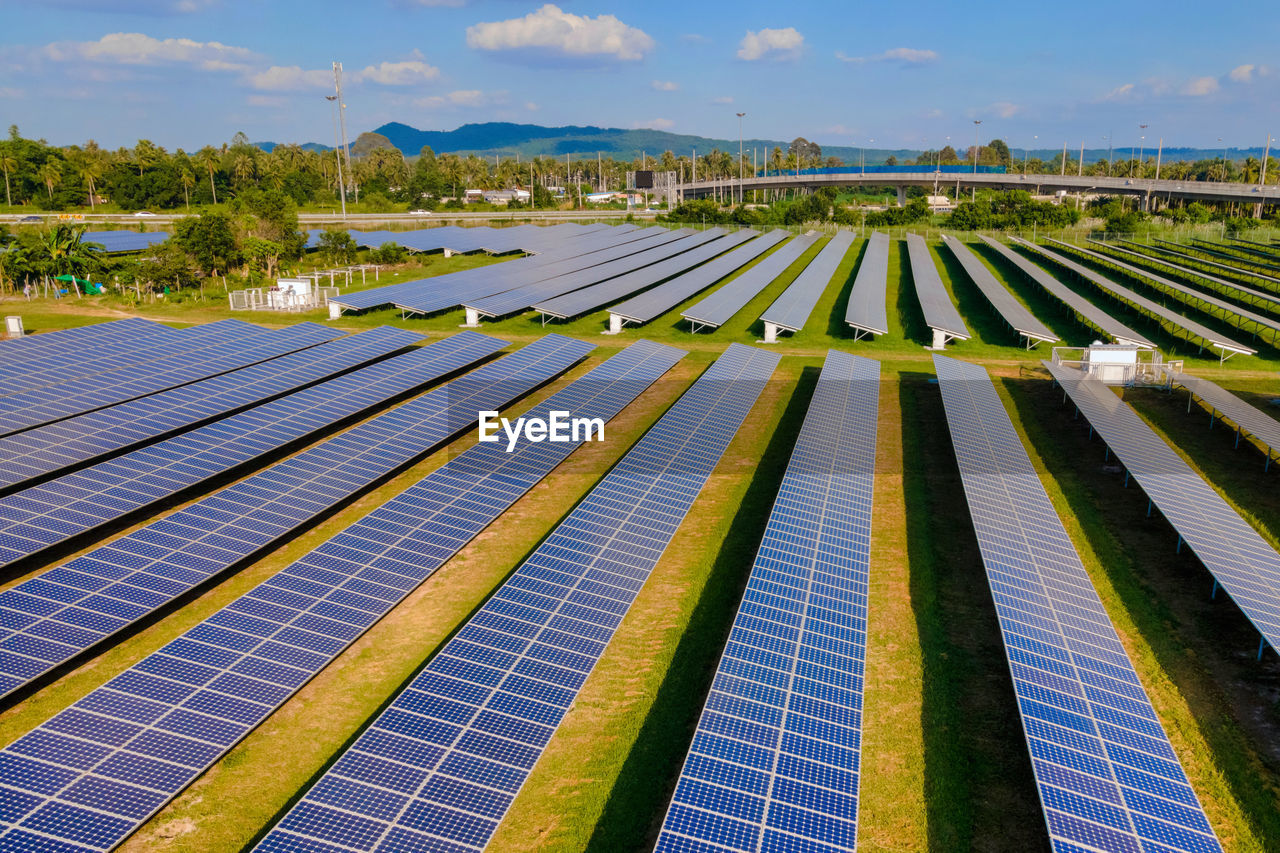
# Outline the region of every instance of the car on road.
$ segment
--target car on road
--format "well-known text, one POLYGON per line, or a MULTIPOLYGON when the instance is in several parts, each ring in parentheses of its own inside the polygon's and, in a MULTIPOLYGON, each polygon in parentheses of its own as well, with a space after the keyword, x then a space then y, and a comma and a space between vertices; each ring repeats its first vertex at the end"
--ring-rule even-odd
POLYGON ((143 210, 139 210, 132 215, 135 217, 153 217, 157 215, 149 211, 143 210))
POLYGON ((410 215, 419 216, 427 216, 431 215, 431 211, 420 209, 410 210, 409 213, 410 215))
POLYGON ((17 220, 20 223, 39 223, 43 221, 42 217, 35 215, 26 215, 17 220))

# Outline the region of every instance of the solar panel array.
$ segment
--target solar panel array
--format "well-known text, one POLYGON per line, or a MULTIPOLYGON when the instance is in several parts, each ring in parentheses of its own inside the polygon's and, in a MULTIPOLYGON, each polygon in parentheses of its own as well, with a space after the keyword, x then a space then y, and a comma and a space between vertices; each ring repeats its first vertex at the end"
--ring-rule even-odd
POLYGON ((449 273, 443 275, 375 288, 339 296, 332 300, 347 308, 362 309, 394 304, 407 308, 422 303, 420 314, 442 309, 432 307, 432 299, 451 298, 445 295, 479 289, 483 292, 495 292, 508 280, 519 280, 548 265, 649 236, 650 229, 640 229, 632 225, 620 225, 566 239, 558 245, 538 255, 513 260, 503 263, 449 273), (484 291, 481 286, 494 287, 494 291, 484 291))
POLYGON ((1280 272, 1280 266, 1274 266, 1257 259, 1244 258, 1232 253, 1220 251, 1221 244, 1194 240, 1184 245, 1179 244, 1180 248, 1198 255, 1204 255, 1222 260, 1230 263, 1233 269, 1244 271, 1252 271, 1256 270, 1268 273, 1275 273, 1280 272))
POLYGON ((862 733, 870 541, 880 364, 848 354, 829 351, 768 523, 660 835, 655 851, 853 850, 856 843, 862 733))
MULTIPOLYGON (((64 383, 49 385, 0 398, 0 436, 103 408, 110 405, 141 397, 317 345, 341 337, 344 333, 314 323, 307 323, 246 337, 238 331, 228 336, 229 340, 175 341, 173 351, 111 372, 86 376, 64 383)), ((149 356, 161 350, 161 346, 148 346, 149 356)))
POLYGON ((950 296, 945 288, 924 238, 917 234, 908 234, 906 238, 911 270, 916 293, 921 306, 926 324, 930 327, 958 339, 967 339, 971 336, 950 296))
POLYGON ((1158 322, 1164 327, 1189 337, 1193 342, 1197 340, 1226 352, 1254 354, 1255 350, 1205 326, 1167 309, 1163 306, 1121 285, 1066 257, 1036 244, 1013 237, 1013 241, 1037 252, 1083 279, 1091 282, 1110 295, 1130 305, 1158 322))
POLYGON ((1118 343, 1135 345, 1154 350, 1156 345, 1140 333, 1121 323, 1077 293, 1064 285, 1039 266, 995 239, 980 235, 980 239, 1065 305, 1086 324, 1118 343))
POLYGON ((1178 251, 1188 247, 1162 240, 1156 240, 1151 244, 1137 244, 1130 241, 1123 241, 1129 244, 1139 246, 1143 251, 1150 250, 1179 259, 1180 261, 1193 263, 1199 266, 1208 267, 1236 277, 1252 279, 1262 284, 1273 292, 1280 287, 1280 279, 1260 272, 1244 270, 1185 251, 1178 251))
MULTIPOLYGON (((577 447, 577 443, 524 443, 511 454, 494 444, 477 444, 367 516, 0 752, 0 787, 14 802, 0 817, 0 846, 9 849, 67 839, 101 851, 118 843, 276 709, 577 447)), ((609 420, 682 357, 680 350, 640 341, 534 408, 529 414, 543 417, 558 409, 609 420)), ((394 763, 368 755, 333 769, 363 778, 405 780, 394 763)))
POLYGON ((761 315, 762 321, 793 332, 800 331, 853 243, 855 235, 849 231, 838 231, 811 262, 786 289, 761 315))
POLYGON ((627 454, 479 610, 262 841, 258 850, 464 850, 484 847, 706 481, 778 363, 778 356, 734 344, 627 454))
POLYGON ((1236 425, 1237 431, 1251 436, 1267 450, 1269 468, 1271 456, 1280 450, 1280 422, 1246 402, 1234 394, 1209 380, 1184 373, 1170 371, 1170 384, 1185 388, 1193 398, 1198 397, 1212 411, 1218 413, 1236 425))
POLYGON ((788 232, 781 229, 774 229, 738 248, 699 267, 661 284, 611 308, 611 313, 638 324, 647 323, 754 260, 787 238, 788 232))
MULTIPOLYGON (((564 240, 609 227, 602 224, 561 223, 553 226, 524 225, 505 227, 447 225, 404 231, 375 230, 366 232, 352 229, 348 233, 359 247, 377 248, 389 242, 395 243, 412 252, 431 252, 445 250, 461 253, 482 251, 494 254, 503 254, 517 251, 542 252, 564 240)), ((309 229, 306 249, 318 248, 320 237, 326 229, 309 229)))
POLYGON ((1117 395, 1098 380, 1088 379, 1078 370, 1046 362, 1044 364, 1124 467, 1221 586, 1228 593, 1273 649, 1280 648, 1280 554, 1117 395))
POLYGON ((1090 851, 1215 851, 1221 848, 1112 623, 1025 450, 984 368, 937 355, 933 357, 966 497, 996 609, 1040 799, 1053 848, 1058 853, 1090 851))
POLYGON ((136 324, 117 325, 125 321, 91 325, 65 332, 80 331, 81 335, 62 337, 55 333, 19 338, 13 341, 40 341, 44 346, 4 350, 0 360, 5 372, 0 378, 0 396, 6 396, 55 384, 65 383, 86 375, 107 372, 121 368, 119 362, 133 363, 143 358, 142 352, 153 347, 175 346, 174 352, 181 353, 185 338, 183 332, 156 322, 140 320, 136 324))
POLYGON ((682 253, 718 237, 720 233, 698 232, 688 229, 669 231, 665 230, 646 244, 644 249, 606 263, 590 266, 577 272, 549 277, 534 283, 477 299, 465 299, 461 304, 486 316, 499 317, 532 307, 535 303, 618 276, 623 275, 682 253))
MULTIPOLYGON (((1219 293, 1275 313, 1280 311, 1280 296, 1216 276, 1201 270, 1170 261, 1167 257, 1152 255, 1147 252, 1165 253, 1166 250, 1126 240, 1119 241, 1135 249, 1127 249, 1120 246, 1103 243, 1090 239, 1089 244, 1105 253, 1113 252, 1138 261, 1145 266, 1167 271, 1175 275, 1191 279, 1219 293)), ((1213 262, 1190 260, 1196 263, 1208 265, 1213 262)), ((1167 252, 1176 257, 1179 253, 1167 252)))
MULTIPOLYGON (((1051 243, 1142 280, 1162 293, 1211 315, 1216 314, 1221 319, 1255 335, 1260 335, 1274 344, 1280 334, 1280 321, 1261 315, 1230 302, 1163 277, 1151 271, 1134 266, 1112 256, 1050 239, 1051 243)), ((1120 253, 1126 250, 1116 249, 1120 253)))
POLYGON ((79 467, 96 458, 206 423, 364 364, 422 340, 420 335, 405 330, 381 327, 218 376, 93 412, 0 438, 0 492, 69 468, 79 467))
POLYGON ((726 236, 722 229, 714 228, 702 233, 706 235, 716 234, 701 245, 673 257, 623 275, 537 303, 532 307, 542 314, 566 319, 601 308, 643 289, 692 269, 756 236, 759 232, 744 230, 726 236))
POLYGON ((846 323, 855 329, 855 338, 865 334, 886 334, 888 330, 886 299, 890 242, 888 236, 881 232, 874 232, 869 239, 852 287, 846 311, 846 323))
POLYGON ((1037 319, 990 271, 969 248, 956 238, 944 235, 943 240, 964 269, 969 277, 1010 327, 1020 335, 1026 337, 1029 347, 1039 342, 1055 342, 1060 339, 1044 324, 1037 319))
POLYGON ((566 369, 592 349, 590 344, 547 338, 251 477, 129 535, 0 594, 0 606, 25 614, 10 620, 20 627, 0 643, 15 653, 0 657, 0 673, 28 681, 86 649, 79 639, 95 643, 162 606, 385 477, 475 423, 475 412, 505 405, 566 369))
POLYGON ((353 417, 498 351, 506 342, 465 332, 447 340, 319 384, 143 448, 0 498, 0 566, 22 559, 167 498, 353 417))
POLYGON ((0 339, 0 364, 6 365, 34 359, 43 354, 59 356, 75 352, 71 347, 77 343, 103 342, 114 341, 150 330, 175 331, 163 324, 137 317, 130 317, 117 320, 95 323, 41 333, 29 333, 21 338, 0 339))
POLYGON ((818 241, 818 235, 804 235, 791 240, 754 267, 684 311, 681 316, 690 321, 696 332, 697 326, 717 327, 722 325, 782 274, 818 241))
POLYGON ((165 232, 142 232, 127 230, 109 230, 105 231, 86 231, 81 238, 82 243, 96 243, 102 246, 105 252, 109 254, 141 251, 164 242, 170 235, 165 232))

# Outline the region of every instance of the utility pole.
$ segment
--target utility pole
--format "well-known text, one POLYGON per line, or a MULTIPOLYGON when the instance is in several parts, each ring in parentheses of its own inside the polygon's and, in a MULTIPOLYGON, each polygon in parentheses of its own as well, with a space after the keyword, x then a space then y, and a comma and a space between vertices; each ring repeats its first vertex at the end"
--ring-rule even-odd
POLYGON ((1267 167, 1269 158, 1269 151, 1272 138, 1271 134, 1268 134, 1260 171, 1260 185, 1265 187, 1267 167))
POLYGON ((1158 147, 1156 173, 1155 177, 1157 181, 1160 179, 1162 152, 1162 136, 1159 140, 1158 147))
POLYGON ((1061 176, 1065 176, 1065 172, 1067 153, 1067 145, 1065 141, 1064 142, 1062 157, 1061 172, 1061 176))
POLYGON ((342 217, 345 221, 346 215, 346 200, 345 183, 343 174, 341 140, 338 130, 337 113, 336 103, 338 99, 338 95, 325 96, 333 105, 333 122, 335 137, 335 161, 337 165, 338 183, 340 194, 342 217))
POLYGON ((1082 176, 1083 169, 1084 149, 1085 144, 1083 140, 1082 141, 1080 151, 1080 156, 1078 166, 1078 176, 1082 176))
MULTIPOLYGON (((976 177, 977 172, 979 149, 978 138, 979 130, 982 120, 974 120, 975 134, 973 172, 976 177)), ((971 202, 976 201, 976 182, 971 188, 971 202)))
MULTIPOLYGON (((345 119, 345 112, 346 106, 343 98, 342 87, 342 78, 343 68, 341 63, 336 61, 332 63, 335 85, 335 91, 341 137, 341 146, 343 158, 346 164, 347 179, 352 180, 354 187, 354 176, 352 172, 345 119)), ((356 187, 356 200, 358 204, 358 187, 356 187)), ((343 206, 345 219, 345 199, 343 206)))
POLYGON ((1140 136, 1139 154, 1137 167, 1138 173, 1138 177, 1141 178, 1143 169, 1142 168, 1143 157, 1145 148, 1145 130, 1150 126, 1147 124, 1140 124, 1139 129, 1144 132, 1140 136))
POLYGON ((746 112, 738 112, 737 116, 739 120, 739 204, 743 204, 743 139, 742 120, 746 112))

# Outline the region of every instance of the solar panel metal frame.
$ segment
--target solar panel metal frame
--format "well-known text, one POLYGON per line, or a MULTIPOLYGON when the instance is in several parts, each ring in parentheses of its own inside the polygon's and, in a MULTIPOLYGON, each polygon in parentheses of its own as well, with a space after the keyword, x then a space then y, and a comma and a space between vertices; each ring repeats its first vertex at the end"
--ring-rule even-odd
MULTIPOLYGON (((1198 240, 1193 240, 1188 244, 1175 244, 1187 251, 1204 254, 1231 262, 1234 270, 1247 271, 1251 269, 1273 273, 1280 272, 1280 266, 1271 265, 1259 260, 1244 258, 1228 252, 1217 251, 1214 247, 1221 247, 1221 244, 1198 240)), ((1160 241, 1166 243, 1170 241, 1160 241)))
POLYGON ((152 321, 144 321, 141 327, 117 327, 115 323, 97 324, 80 329, 91 329, 98 325, 111 327, 92 335, 87 333, 74 337, 58 338, 54 332, 14 340, 32 340, 49 339, 45 345, 21 351, 6 351, 0 362, 6 374, 0 381, 0 396, 7 396, 51 385, 74 381, 84 376, 118 368, 112 361, 117 357, 136 356, 136 351, 154 341, 177 341, 182 337, 178 330, 152 321))
POLYGON ((718 328, 740 311, 756 296, 782 275, 794 264, 817 242, 818 235, 799 235, 783 245, 755 266, 683 312, 681 316, 690 322, 692 331, 697 332, 699 327, 718 328))
POLYGON ((629 322, 637 324, 647 323, 744 266, 786 239, 791 234, 783 229, 773 229, 724 255, 633 297, 611 308, 610 313, 621 318, 623 323, 629 322))
POLYGON ((1134 330, 1116 320, 1104 311, 1060 282, 1041 267, 999 241, 984 235, 979 235, 984 242, 1020 270, 1024 274, 1065 305, 1078 318, 1084 323, 1117 343, 1137 346, 1148 349, 1157 349, 1156 344, 1134 330))
POLYGON ((968 340, 971 335, 960 316, 956 306, 946 289, 924 238, 917 234, 909 233, 906 237, 909 258, 915 290, 927 325, 935 331, 935 339, 940 332, 947 339, 968 340))
POLYGON ((831 238, 814 259, 761 315, 760 321, 794 333, 801 331, 805 323, 847 254, 856 236, 854 232, 841 230, 831 238))
POLYGON ((1103 383, 1086 377, 1078 370, 1046 361, 1041 362, 1123 466, 1128 480, 1131 476, 1148 496, 1150 508, 1158 509, 1178 534, 1178 549, 1186 543, 1214 579, 1216 588, 1223 588, 1261 635, 1259 657, 1267 644, 1280 649, 1280 556, 1238 512, 1232 507, 1125 403, 1103 383))
POLYGON ((1110 618, 984 367, 934 354, 934 362, 965 495, 1000 626, 1022 726, 1051 843, 1056 853, 1080 853, 1085 850, 1221 851, 1221 847, 1110 618))
POLYGON ((1169 310, 1157 303, 1068 258, 1037 244, 1012 236, 1011 240, 1035 251, 1081 278, 1092 283, 1109 295, 1133 307, 1140 312, 1166 324, 1191 339, 1192 344, 1197 339, 1220 351, 1220 360, 1224 361, 1232 354, 1256 354, 1257 350, 1235 341, 1197 322, 1169 310))
POLYGON ((645 435, 481 607, 354 742, 333 767, 349 766, 352 754, 392 755, 414 778, 393 801, 372 809, 356 785, 329 785, 334 769, 308 790, 255 848, 263 852, 289 849, 334 850, 332 835, 349 830, 365 850, 403 849, 410 841, 439 849, 481 848, 486 844, 639 591, 775 369, 780 357, 734 343, 645 435), (341 811, 327 805, 341 798, 341 811), (410 717, 423 724, 405 726, 410 717))
POLYGON ((1268 283, 1264 286, 1275 285, 1280 288, 1280 279, 1261 272, 1250 271, 1192 254, 1191 251, 1179 251, 1192 248, 1168 241, 1157 239, 1151 244, 1139 244, 1127 240, 1122 242, 1147 250, 1152 250, 1162 254, 1172 256, 1185 262, 1187 261, 1221 270, 1229 274, 1241 277, 1246 277, 1268 283), (1178 248, 1167 248, 1171 246, 1178 248))
MULTIPOLYGON (((0 844, 27 840, 31 833, 11 826, 42 808, 74 809, 86 802, 77 793, 92 783, 114 782, 87 817, 107 824, 98 850, 122 840, 277 709, 514 502, 545 477, 582 442, 563 442, 525 442, 513 453, 493 444, 476 444, 172 642, 96 690, 0 754, 0 784, 44 799, 43 805, 22 804, 26 813, 8 819, 10 836, 0 836, 0 844), (38 745, 34 755, 20 743, 61 738, 67 718, 98 720, 107 736, 97 743, 114 753, 96 761, 96 769, 78 766, 78 778, 67 779, 57 790, 30 784, 32 774, 14 776, 12 766, 44 767, 38 745), (165 758, 170 769, 163 786, 122 779, 110 766, 132 757, 165 758), (181 723, 181 714, 208 722, 211 740, 200 749, 201 730, 181 723), (137 736, 127 742, 119 737, 121 726, 132 726, 137 736), (135 713, 140 705, 153 713, 141 719, 135 713), (168 745, 153 742, 167 732, 168 745)), ((558 408, 610 420, 684 356, 683 351, 642 340, 536 406, 529 414, 544 417, 558 408)))
POLYGON ((877 231, 870 235, 850 292, 845 320, 855 331, 854 341, 869 335, 882 335, 888 333, 887 303, 887 288, 890 241, 887 234, 877 231))
POLYGON ((870 544, 880 377, 880 362, 832 350, 828 354, 785 473, 655 848, 655 853, 700 849, 735 850, 744 853, 775 849, 854 850, 856 842, 862 732, 870 544))
MULTIPOLYGON (((1280 294, 1253 288, 1238 282, 1227 280, 1201 270, 1179 264, 1161 255, 1171 255, 1205 265, 1214 265, 1213 261, 1201 260, 1173 251, 1128 240, 1117 241, 1133 248, 1127 248, 1090 239, 1090 244, 1135 258, 1145 264, 1168 270, 1174 274, 1198 280, 1216 291, 1275 313, 1280 312, 1280 294), (1153 255, 1148 252, 1156 252, 1160 255, 1153 255)), ((1280 286, 1280 278, 1271 280, 1280 286)))
POLYGON ((1037 343, 1044 342, 1052 343, 1061 340, 1045 324, 1040 321, 1002 284, 970 249, 957 239, 948 235, 943 235, 943 241, 949 248, 970 278, 1005 322, 1016 332, 1027 339, 1027 350, 1032 349, 1037 343))
POLYGON ((1209 409, 1215 421, 1221 417, 1235 425, 1237 446, 1242 434, 1249 436, 1264 449, 1266 456, 1265 470, 1269 470, 1273 457, 1280 453, 1280 422, 1245 401, 1226 389, 1207 379, 1169 370, 1167 374, 1170 387, 1179 386, 1188 391, 1188 412, 1193 401, 1198 398, 1203 406, 1209 409))
POLYGON ((106 455, 191 429, 361 366, 423 340, 418 333, 383 326, 191 384, 0 438, 0 495, 57 473, 79 468, 106 455))

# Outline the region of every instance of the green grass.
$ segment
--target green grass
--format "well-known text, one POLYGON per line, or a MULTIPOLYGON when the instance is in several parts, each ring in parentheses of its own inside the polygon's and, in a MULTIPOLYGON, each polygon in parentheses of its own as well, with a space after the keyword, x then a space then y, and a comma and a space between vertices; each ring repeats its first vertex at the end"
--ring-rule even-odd
MULTIPOLYGON (((994 613, 952 452, 904 248, 893 244, 887 286, 890 332, 872 341, 853 342, 842 319, 863 241, 845 257, 803 331, 774 345, 783 362, 635 603, 496 836, 491 850, 648 850, 662 817, 826 349, 837 348, 880 359, 883 366, 870 593, 860 848, 873 851, 1044 850, 1047 842, 994 613)), ((1190 555, 1173 554, 1173 534, 1163 521, 1147 519, 1141 494, 1101 471, 1101 448, 1072 420, 1038 366, 1048 347, 1027 353, 940 243, 933 258, 974 337, 948 348, 951 355, 987 365, 1220 838, 1229 851, 1265 850, 1280 836, 1280 661, 1253 662, 1256 635, 1232 603, 1208 600, 1208 575, 1190 555)), ((822 240, 716 333, 692 335, 679 313, 712 291, 702 292, 648 325, 603 338, 604 311, 545 328, 600 345, 590 362, 514 407, 523 410, 613 352, 642 337, 689 349, 690 357, 609 426, 609 441, 580 449, 127 842, 125 850, 237 850, 262 834, 682 391, 732 341, 753 344, 761 333, 757 318, 822 247, 822 240)), ((8 743, 182 632, 424 475, 475 438, 467 435, 0 714, 0 743, 8 743)), ((1208 430, 1204 411, 1185 414, 1185 394, 1131 393, 1127 396, 1273 543, 1280 534, 1280 490, 1253 448, 1234 449, 1228 430, 1208 430)), ((1191 358, 1188 367, 1262 406, 1280 393, 1273 360, 1191 358)), ((1014 295, 1074 347, 1096 336, 980 243, 974 250, 1014 295)), ((26 303, 9 299, 0 308, 39 330, 94 322, 130 313, 94 300, 26 303)), ((235 317, 272 326, 323 316, 227 312, 225 305, 190 303, 142 305, 136 313, 175 324, 235 317)), ((386 323, 438 336, 457 332, 461 310, 404 320, 392 309, 342 317, 332 325, 353 331, 386 323)), ((545 333, 535 314, 528 313, 484 324, 481 330, 521 345, 545 333)), ((435 257, 395 273, 394 282, 500 261, 471 256, 435 257)), ((1158 327, 1079 283, 1066 283, 1164 345, 1183 346, 1158 327)))

